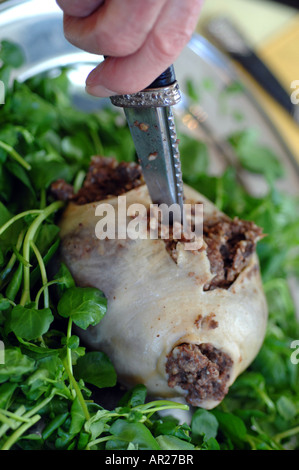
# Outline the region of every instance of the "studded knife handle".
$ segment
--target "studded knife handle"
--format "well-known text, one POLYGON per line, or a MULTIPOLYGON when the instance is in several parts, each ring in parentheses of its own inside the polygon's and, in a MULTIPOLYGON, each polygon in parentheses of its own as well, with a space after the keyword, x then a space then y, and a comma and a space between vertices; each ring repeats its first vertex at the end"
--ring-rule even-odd
POLYGON ((173 113, 171 107, 180 101, 181 95, 172 64, 155 80, 145 89, 137 93, 112 96, 110 99, 113 105, 123 108, 126 116, 135 145, 137 154, 152 201, 159 204, 165 203, 169 206, 177 203, 181 209, 181 219, 183 215, 183 184, 180 157, 173 113))
POLYGON ((162 72, 160 76, 151 83, 147 88, 148 89, 158 88, 162 87, 166 87, 172 85, 176 80, 175 71, 173 65, 169 66, 164 72, 162 72))
POLYGON ((115 95, 110 98, 113 105, 124 108, 131 107, 161 107, 172 106, 178 103, 181 99, 181 95, 175 75, 174 68, 175 67, 171 66, 165 71, 145 89, 139 92, 131 94, 115 95))

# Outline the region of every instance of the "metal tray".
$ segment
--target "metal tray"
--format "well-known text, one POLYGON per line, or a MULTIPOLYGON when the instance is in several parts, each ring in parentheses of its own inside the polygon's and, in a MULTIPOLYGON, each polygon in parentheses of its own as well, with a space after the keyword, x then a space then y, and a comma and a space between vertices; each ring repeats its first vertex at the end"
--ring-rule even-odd
MULTIPOLYGON (((225 113, 220 105, 223 90, 242 79, 230 61, 204 38, 195 34, 175 64, 176 75, 183 94, 183 101, 174 109, 178 125, 195 137, 206 142, 210 150, 211 162, 210 170, 212 174, 221 174, 228 163, 238 166, 235 158, 226 145, 226 136, 232 132, 250 127, 258 130, 261 141, 276 153, 285 167, 285 177, 279 181, 280 188, 293 194, 299 194, 299 167, 288 147, 277 129, 246 86, 241 93, 232 94, 227 102, 227 109, 225 113), (201 93, 200 103, 192 103, 187 96, 186 82, 190 79, 201 93), (235 119, 234 112, 242 110, 243 118, 241 122, 235 119), (202 83, 213 83, 211 88, 202 93, 202 83)), ((74 104, 87 111, 110 105, 110 99, 98 99, 85 94, 85 80, 90 70, 103 60, 103 57, 81 51, 67 42, 63 34, 62 13, 54 0, 8 0, 0 5, 0 40, 5 39, 18 43, 24 51, 26 62, 15 74, 16 80, 23 81, 40 73, 57 74, 61 66, 68 66, 74 104)), ((261 195, 265 189, 265 182, 261 177, 237 168, 240 177, 252 194, 261 195)), ((111 394, 108 390, 107 401, 111 400, 111 394)), ((101 399, 105 405, 105 398, 102 394, 101 399)))
MULTIPOLYGON (((292 193, 299 193, 299 166, 279 132, 246 86, 242 92, 232 95, 227 102, 227 113, 220 109, 221 94, 225 88, 243 79, 228 59, 200 35, 195 34, 175 64, 176 73, 183 95, 183 101, 173 109, 179 124, 196 138, 203 140, 208 144, 211 157, 211 173, 220 174, 228 163, 238 166, 236 160, 225 142, 227 135, 233 131, 250 127, 258 130, 260 140, 275 152, 284 164, 286 176, 278 184, 280 188, 292 193), (196 105, 189 102, 186 91, 186 83, 190 79, 197 88, 208 81, 213 84, 211 89, 202 93, 200 103, 196 105), (243 120, 239 122, 232 116, 242 109, 243 120)), ((85 80, 90 70, 103 60, 102 56, 86 53, 68 43, 63 35, 62 12, 54 0, 9 0, 0 5, 0 39, 12 40, 21 46, 25 54, 26 62, 14 75, 20 82, 40 73, 55 74, 61 66, 68 66, 70 70, 69 75, 71 80, 74 103, 86 110, 96 109, 104 105, 110 104, 109 100, 93 98, 85 93, 85 80)), ((266 188, 263 178, 238 168, 239 176, 252 194, 261 195, 266 188)))

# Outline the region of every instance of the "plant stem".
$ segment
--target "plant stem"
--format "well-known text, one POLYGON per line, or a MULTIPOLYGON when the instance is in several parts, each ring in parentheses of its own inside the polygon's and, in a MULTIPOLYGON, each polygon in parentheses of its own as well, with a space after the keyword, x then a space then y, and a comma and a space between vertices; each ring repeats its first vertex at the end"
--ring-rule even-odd
POLYGON ((6 278, 7 276, 11 271, 17 259, 16 250, 18 253, 21 249, 22 244, 25 232, 24 228, 20 233, 17 240, 15 249, 12 254, 6 266, 2 272, 1 271, 0 280, 0 288, 2 284, 2 283, 6 278))
POLYGON ((51 394, 40 402, 38 404, 23 415, 23 418, 29 418, 39 411, 41 409, 47 405, 53 398, 56 393, 55 391, 52 391, 51 394))
POLYGON ((33 214, 41 214, 41 211, 37 209, 35 209, 31 210, 25 211, 14 216, 10 219, 3 225, 1 226, 0 231, 0 235, 1 235, 5 232, 8 227, 18 220, 25 217, 25 216, 33 214))
POLYGON ((73 186, 74 190, 74 194, 75 192, 76 194, 81 187, 85 178, 86 174, 86 172, 82 170, 81 171, 80 170, 76 176, 73 186))
POLYGON ((4 415, 3 417, 2 413, 2 409, 0 412, 0 422, 1 422, 8 426, 9 427, 11 427, 12 422, 11 419, 4 415))
POLYGON ((44 296, 44 308, 48 308, 49 306, 49 297, 48 282, 47 275, 44 262, 40 252, 37 247, 35 243, 31 239, 30 245, 32 248, 37 259, 41 274, 44 296))
POLYGON ((15 413, 8 411, 10 410, 1 409, 0 412, 0 416, 1 414, 11 418, 11 419, 22 422, 29 422, 29 419, 25 418, 22 416, 20 416, 15 413))
POLYGON ((29 170, 31 169, 31 165, 25 161, 23 157, 17 152, 16 152, 14 148, 4 142, 0 140, 0 147, 3 149, 14 159, 23 167, 27 170, 29 170))
MULTIPOLYGON (((108 436, 106 436, 95 440, 88 443, 87 447, 88 449, 93 446, 99 443, 115 439, 116 437, 112 435, 108 436)), ((121 440, 121 438, 119 437, 116 438, 119 440, 121 440)))
POLYGON ((42 190, 41 188, 40 201, 40 208, 41 210, 45 209, 46 205, 46 191, 44 187, 42 190))
POLYGON ((90 415, 85 402, 84 398, 80 389, 70 369, 66 360, 62 360, 64 365, 70 381, 76 392, 76 395, 80 403, 85 416, 86 420, 89 420, 90 419, 90 415))
MULTIPOLYGON (((30 263, 30 252, 31 242, 33 241, 38 229, 44 220, 50 215, 58 210, 64 206, 64 202, 60 201, 56 201, 44 209, 42 212, 38 211, 39 213, 38 217, 33 221, 28 230, 25 237, 23 247, 23 257, 30 263)), ((24 267, 24 283, 23 292, 21 297, 20 304, 24 306, 28 302, 30 302, 30 267, 24 267)))
POLYGON ((9 450, 15 443, 19 438, 23 434, 38 421, 41 419, 41 415, 36 415, 27 423, 25 423, 16 430, 7 440, 3 446, 1 450, 9 450))
MULTIPOLYGON (((68 346, 67 349, 67 360, 69 369, 72 375, 73 375, 72 359, 71 354, 71 350, 68 346)), ((72 320, 73 319, 69 318, 67 330, 67 336, 66 334, 67 343, 71 336, 72 326, 72 320)), ((75 390, 72 388, 72 393, 75 398, 75 390)), ((72 384, 70 385, 72 386, 72 384)))
POLYGON ((35 308, 38 309, 39 301, 41 295, 45 288, 47 288, 52 285, 59 283, 59 279, 57 280, 53 280, 48 282, 40 288, 38 292, 37 293, 35 300, 35 308))
POLYGON ((296 428, 289 429, 285 431, 275 435, 273 438, 274 441, 278 443, 280 443, 281 440, 287 437, 294 436, 292 435, 299 434, 299 426, 294 427, 296 428))
POLYGON ((102 155, 104 154, 104 150, 103 145, 100 138, 98 132, 95 130, 93 129, 89 131, 95 148, 95 154, 98 155, 102 155))

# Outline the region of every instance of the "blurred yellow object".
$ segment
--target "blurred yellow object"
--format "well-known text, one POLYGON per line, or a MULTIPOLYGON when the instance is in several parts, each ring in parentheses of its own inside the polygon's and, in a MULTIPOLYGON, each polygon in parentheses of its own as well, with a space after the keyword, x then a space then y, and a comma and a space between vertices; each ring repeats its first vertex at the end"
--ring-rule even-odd
MULTIPOLYGON (((294 19, 292 20, 270 40, 266 41, 259 46, 257 50, 260 56, 264 61, 269 66, 285 88, 291 94, 292 93, 291 84, 294 80, 299 80, 299 15, 296 15, 294 19)), ((265 103, 265 108, 280 131, 285 138, 299 163, 299 122, 297 125, 292 120, 264 91, 258 90, 258 91, 265 103)))
MULTIPOLYGON (((199 33, 204 35, 204 23, 214 16, 223 15, 231 19, 243 32, 249 43, 277 77, 290 95, 293 91, 290 84, 295 80, 299 80, 299 15, 297 10, 274 2, 259 0, 215 0, 205 0, 197 29, 199 33)), ((245 74, 248 84, 257 97, 260 103, 284 138, 299 164, 299 127, 282 107, 260 86, 242 69, 245 74)))

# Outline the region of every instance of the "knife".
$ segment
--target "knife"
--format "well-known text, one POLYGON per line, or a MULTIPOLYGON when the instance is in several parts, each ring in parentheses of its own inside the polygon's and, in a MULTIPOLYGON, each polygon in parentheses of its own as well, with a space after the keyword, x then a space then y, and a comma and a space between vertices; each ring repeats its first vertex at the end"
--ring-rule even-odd
POLYGON ((265 90, 269 94, 288 112, 297 123, 299 123, 298 106, 293 105, 290 96, 267 66, 260 58, 253 49, 249 46, 245 37, 232 21, 226 17, 219 16, 214 18, 207 22, 205 29, 207 34, 222 50, 230 55, 232 59, 238 62, 265 90))
POLYGON ((175 204, 179 207, 182 221, 183 213, 183 185, 179 149, 172 106, 180 102, 181 96, 178 83, 175 76, 174 67, 170 66, 147 88, 137 93, 112 96, 110 100, 114 106, 123 108, 134 143, 139 162, 141 166, 146 184, 153 203, 158 205, 165 204, 169 207, 175 204))

